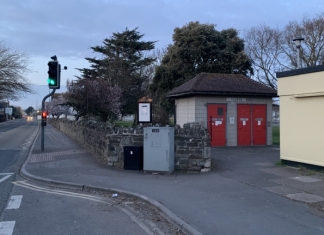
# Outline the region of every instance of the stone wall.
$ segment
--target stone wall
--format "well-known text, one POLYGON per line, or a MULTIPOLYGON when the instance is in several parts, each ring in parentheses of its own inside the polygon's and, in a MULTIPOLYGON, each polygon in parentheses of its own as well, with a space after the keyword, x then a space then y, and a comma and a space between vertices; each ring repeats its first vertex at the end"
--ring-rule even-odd
MULTIPOLYGON (((124 166, 124 157, 123 146, 143 146, 143 126, 140 125, 135 128, 131 127, 121 127, 110 124, 103 123, 92 121, 72 121, 65 119, 49 119, 49 123, 73 139, 84 147, 92 152, 100 163, 122 169, 124 166)), ((199 124, 186 124, 183 129, 176 125, 175 132, 175 169, 180 170, 197 171, 206 172, 210 171, 211 162, 210 157, 210 148, 208 134, 199 124)))
POLYGON ((210 139, 207 131, 200 125, 196 123, 183 124, 183 128, 177 125, 175 129, 175 168, 179 170, 183 170, 196 171, 206 172, 210 171, 211 167, 211 160, 210 151, 211 153, 210 144, 210 139))

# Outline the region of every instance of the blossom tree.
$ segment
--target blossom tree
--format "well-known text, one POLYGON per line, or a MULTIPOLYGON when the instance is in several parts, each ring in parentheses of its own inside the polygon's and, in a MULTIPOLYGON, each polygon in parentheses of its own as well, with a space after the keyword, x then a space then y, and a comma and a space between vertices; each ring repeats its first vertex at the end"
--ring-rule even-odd
POLYGON ((58 118, 62 115, 67 115, 65 116, 72 114, 69 104, 68 106, 65 98, 64 98, 62 94, 61 94, 56 97, 53 97, 51 101, 52 102, 47 103, 47 109, 50 115, 51 115, 54 117, 58 118))
POLYGON ((67 103, 77 112, 76 119, 79 119, 79 117, 92 115, 100 117, 100 120, 104 122, 120 114, 122 102, 121 101, 122 93, 122 89, 118 86, 111 86, 107 81, 102 79, 88 78, 84 78, 72 82, 68 82, 68 90, 67 103))

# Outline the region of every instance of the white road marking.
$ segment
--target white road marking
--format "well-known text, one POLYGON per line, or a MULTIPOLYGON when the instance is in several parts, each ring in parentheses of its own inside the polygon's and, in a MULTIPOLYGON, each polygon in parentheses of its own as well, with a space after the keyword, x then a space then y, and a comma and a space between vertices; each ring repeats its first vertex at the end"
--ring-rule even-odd
MULTIPOLYGON (((8 175, 0 179, 0 183, 9 178, 10 177, 12 176, 10 175, 8 175)), ((2 235, 1 233, 0 235, 2 235)))
POLYGON ((16 184, 15 185, 41 192, 49 193, 66 196, 84 199, 98 202, 110 204, 110 205, 112 204, 108 202, 112 202, 110 199, 102 197, 89 195, 79 193, 75 193, 71 192, 45 188, 36 186, 31 184, 29 184, 25 181, 17 181, 12 183, 16 184))
POLYGON ((13 196, 12 196, 10 200, 6 209, 19 209, 19 207, 20 207, 23 196, 21 195, 15 195, 13 196))
POLYGON ((13 175, 15 173, 0 173, 0 175, 13 175))
POLYGON ((5 222, 0 222, 0 235, 12 235, 14 228, 15 225, 15 221, 3 221, 5 222))
MULTIPOLYGON (((104 203, 111 205, 113 205, 113 200, 104 197, 88 195, 86 194, 76 193, 65 191, 58 190, 54 189, 50 189, 42 187, 37 186, 29 183, 25 181, 17 181, 12 183, 16 184, 15 185, 31 189, 37 191, 54 194, 72 197, 78 198, 104 203)), ((125 213, 136 223, 149 235, 154 235, 154 233, 143 223, 134 215, 128 210, 127 209, 117 205, 115 205, 116 207, 125 213)), ((1 232, 0 235, 2 235, 1 232)), ((160 232, 162 231, 157 231, 160 232)))

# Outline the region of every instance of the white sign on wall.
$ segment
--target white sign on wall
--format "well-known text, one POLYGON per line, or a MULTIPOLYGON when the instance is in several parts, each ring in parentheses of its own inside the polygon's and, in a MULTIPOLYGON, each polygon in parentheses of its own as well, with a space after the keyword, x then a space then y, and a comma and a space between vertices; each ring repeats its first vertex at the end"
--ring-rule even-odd
POLYGON ((232 101, 236 102, 241 101, 242 102, 246 102, 246 98, 227 98, 227 101, 232 101))

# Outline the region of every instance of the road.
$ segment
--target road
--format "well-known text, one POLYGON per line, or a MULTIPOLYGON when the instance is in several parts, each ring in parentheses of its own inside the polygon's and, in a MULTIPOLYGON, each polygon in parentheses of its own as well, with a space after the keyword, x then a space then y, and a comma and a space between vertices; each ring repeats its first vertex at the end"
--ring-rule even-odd
POLYGON ((26 158, 28 154, 29 147, 35 136, 36 132, 37 122, 35 121, 26 121, 24 118, 15 120, 0 124, 0 212, 4 210, 13 187, 12 181, 14 182, 19 171, 26 158))
POLYGON ((22 165, 26 160, 28 156, 29 150, 37 134, 38 124, 36 120, 32 121, 28 121, 21 119, 0 124, 0 235, 16 235, 45 234, 49 235, 62 234, 78 234, 82 235, 91 234, 139 234, 181 234, 176 227, 169 223, 146 204, 135 199, 128 199, 120 197, 113 198, 109 195, 93 192, 89 193, 50 188, 26 181, 18 174, 22 165))

